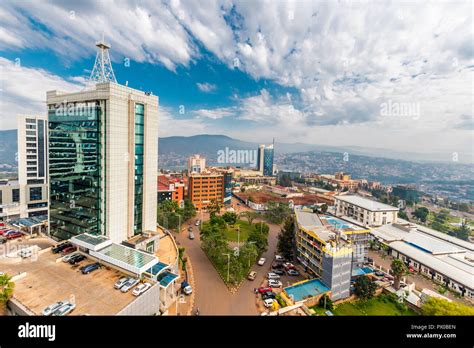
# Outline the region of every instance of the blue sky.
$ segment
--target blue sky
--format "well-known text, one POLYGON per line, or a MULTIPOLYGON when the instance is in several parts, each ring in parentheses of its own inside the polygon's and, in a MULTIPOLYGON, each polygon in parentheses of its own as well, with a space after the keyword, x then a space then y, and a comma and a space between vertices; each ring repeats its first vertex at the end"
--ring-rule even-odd
POLYGON ((46 90, 56 89, 72 91, 83 87, 95 59, 95 42, 103 33, 110 44, 114 70, 119 84, 127 81, 130 87, 152 92, 160 97, 160 135, 224 134, 245 140, 268 142, 274 137, 283 142, 301 142, 318 144, 372 147, 401 151, 438 153, 449 157, 454 153, 470 156, 473 151, 473 106, 472 89, 474 70, 472 1, 423 2, 413 3, 390 1, 234 1, 228 0, 86 1, 6 1, 0 10, 0 59, 2 92, 1 101, 0 129, 16 128, 15 115, 19 113, 43 113, 46 90), (184 106, 184 115, 178 112, 184 106))

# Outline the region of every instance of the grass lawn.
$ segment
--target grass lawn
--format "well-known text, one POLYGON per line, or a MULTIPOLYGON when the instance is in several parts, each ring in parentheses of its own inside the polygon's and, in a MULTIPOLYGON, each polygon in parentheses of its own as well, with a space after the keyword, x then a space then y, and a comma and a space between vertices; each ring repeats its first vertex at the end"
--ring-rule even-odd
MULTIPOLYGON (((347 302, 338 306, 332 311, 334 315, 339 316, 413 316, 419 314, 408 308, 401 310, 397 307, 395 303, 387 299, 384 302, 385 297, 377 297, 367 301, 347 302)), ((316 307, 312 307, 318 315, 325 315, 323 309, 316 307)))
POLYGON ((228 241, 237 242, 238 240, 238 226, 240 226, 240 242, 245 242, 247 239, 250 232, 254 227, 244 220, 238 220, 236 224, 232 226, 229 226, 224 233, 225 236, 228 241))

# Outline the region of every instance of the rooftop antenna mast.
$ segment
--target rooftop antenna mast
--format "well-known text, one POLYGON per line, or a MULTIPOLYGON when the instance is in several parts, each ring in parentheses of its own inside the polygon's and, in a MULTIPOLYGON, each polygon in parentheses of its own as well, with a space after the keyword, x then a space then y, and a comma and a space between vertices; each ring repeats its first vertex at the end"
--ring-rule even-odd
POLYGON ((111 46, 105 42, 103 33, 101 41, 96 42, 97 51, 95 63, 89 79, 89 81, 97 83, 111 82, 117 83, 113 70, 109 54, 109 50, 111 46))

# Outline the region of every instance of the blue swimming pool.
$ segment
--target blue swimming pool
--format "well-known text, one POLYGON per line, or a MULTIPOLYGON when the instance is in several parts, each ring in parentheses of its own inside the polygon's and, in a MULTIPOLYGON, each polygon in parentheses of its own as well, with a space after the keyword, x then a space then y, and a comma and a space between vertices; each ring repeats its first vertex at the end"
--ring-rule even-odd
POLYGON ((352 274, 353 277, 358 276, 364 275, 367 274, 372 273, 375 271, 371 268, 369 267, 363 267, 361 268, 357 268, 353 269, 352 274))
POLYGON ((288 296, 296 302, 300 301, 308 297, 314 297, 329 291, 330 289, 325 285, 318 279, 313 279, 296 285, 285 288, 284 290, 288 296))
POLYGON ((352 226, 341 220, 333 217, 325 217, 325 220, 330 224, 336 228, 340 228, 345 229, 351 228, 352 226))

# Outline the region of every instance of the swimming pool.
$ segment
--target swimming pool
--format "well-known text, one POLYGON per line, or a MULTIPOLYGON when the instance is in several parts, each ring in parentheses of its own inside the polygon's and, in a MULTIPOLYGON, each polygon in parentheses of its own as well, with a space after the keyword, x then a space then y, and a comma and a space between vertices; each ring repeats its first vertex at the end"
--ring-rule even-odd
POLYGON ((374 271, 372 268, 368 267, 364 267, 360 268, 355 268, 352 272, 352 277, 359 276, 367 274, 375 272, 374 271))
POLYGON ((352 227, 352 225, 348 224, 341 220, 336 218, 330 217, 325 217, 324 219, 330 224, 336 228, 348 229, 352 227))
POLYGON ((295 302, 297 302, 309 297, 314 297, 329 291, 330 289, 325 285, 318 279, 312 279, 299 284, 288 287, 284 289, 287 295, 295 302))

